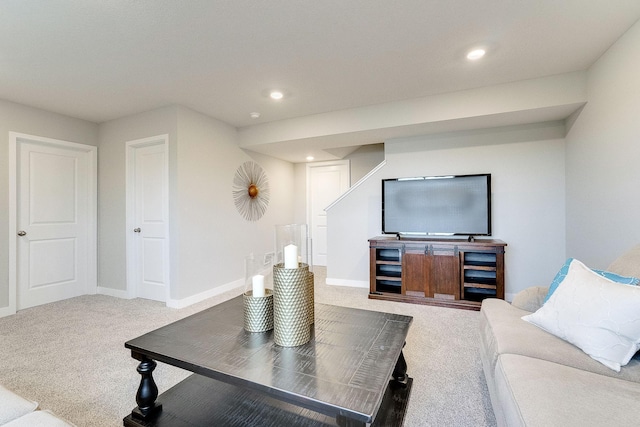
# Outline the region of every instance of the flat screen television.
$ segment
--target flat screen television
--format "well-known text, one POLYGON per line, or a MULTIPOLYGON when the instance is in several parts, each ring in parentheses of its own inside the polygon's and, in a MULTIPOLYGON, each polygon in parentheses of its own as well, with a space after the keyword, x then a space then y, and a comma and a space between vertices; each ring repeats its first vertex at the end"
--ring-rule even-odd
POLYGON ((477 174, 472 175, 438 176, 388 179, 382 180, 382 231, 386 234, 409 235, 427 235, 444 236, 448 235, 491 236, 491 174, 477 174))

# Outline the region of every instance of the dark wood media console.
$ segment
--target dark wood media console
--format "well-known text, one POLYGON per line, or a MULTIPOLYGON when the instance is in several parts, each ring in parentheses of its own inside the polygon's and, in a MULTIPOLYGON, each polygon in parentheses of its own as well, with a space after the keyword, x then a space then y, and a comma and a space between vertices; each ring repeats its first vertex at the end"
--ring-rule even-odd
POLYGON ((369 239, 370 253, 370 289, 369 298, 479 310, 482 300, 489 297, 504 299, 504 255, 506 243, 500 240, 488 239, 477 239, 473 241, 457 239, 403 238, 384 236, 369 239))

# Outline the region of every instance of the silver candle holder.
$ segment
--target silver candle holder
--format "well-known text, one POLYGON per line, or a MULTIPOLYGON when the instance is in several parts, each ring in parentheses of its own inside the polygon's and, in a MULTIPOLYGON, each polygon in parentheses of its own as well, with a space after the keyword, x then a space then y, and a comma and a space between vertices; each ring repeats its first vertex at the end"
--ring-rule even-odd
POLYGON ((309 281, 313 280, 307 264, 299 263, 297 268, 284 268, 284 264, 277 264, 273 266, 274 302, 274 342, 278 345, 285 347, 291 347, 305 344, 310 341, 311 334, 310 323, 311 325, 310 314, 314 309, 310 309, 309 294, 309 281))
POLYGON ((274 317, 273 292, 269 289, 265 289, 265 296, 254 297, 252 291, 248 291, 243 294, 244 324, 244 329, 248 332, 264 332, 272 330, 274 327, 274 317))

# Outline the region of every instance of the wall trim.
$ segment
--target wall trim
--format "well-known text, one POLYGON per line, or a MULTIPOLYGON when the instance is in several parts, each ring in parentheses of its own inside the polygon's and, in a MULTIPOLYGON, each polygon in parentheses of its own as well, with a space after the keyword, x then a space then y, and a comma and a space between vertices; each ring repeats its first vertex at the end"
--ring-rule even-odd
POLYGON ((370 287, 370 281, 355 280, 351 280, 332 278, 326 277, 326 285, 341 286, 360 288, 364 288, 369 289, 370 287))
POLYGON ((244 292, 245 284, 245 279, 239 279, 237 280, 208 290, 182 299, 175 299, 169 298, 166 303, 167 307, 179 309, 201 302, 209 298, 215 297, 227 292, 236 291, 239 296, 244 292))
POLYGON ((102 295, 114 297, 122 299, 133 299, 134 297, 130 295, 130 293, 126 290, 119 290, 111 288, 99 286, 97 290, 97 294, 102 295))
POLYGON ((16 314, 16 312, 15 307, 7 306, 8 307, 4 307, 0 308, 0 318, 5 317, 16 314))
POLYGON ((360 185, 369 179, 372 175, 376 173, 386 165, 386 160, 384 160, 375 167, 353 185, 344 193, 327 207, 324 211, 328 211, 351 193, 357 189, 360 185))

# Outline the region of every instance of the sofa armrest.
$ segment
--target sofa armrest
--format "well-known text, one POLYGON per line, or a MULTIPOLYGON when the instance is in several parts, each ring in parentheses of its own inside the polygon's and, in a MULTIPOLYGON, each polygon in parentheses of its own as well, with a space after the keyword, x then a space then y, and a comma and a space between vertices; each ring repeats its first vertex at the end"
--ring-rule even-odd
POLYGON ((637 245, 630 250, 619 257, 610 264, 607 268, 607 270, 620 275, 625 276, 640 277, 640 245, 637 245))
POLYGON ((527 288, 517 293, 513 299, 512 304, 514 307, 531 312, 535 312, 541 307, 548 292, 548 287, 543 287, 537 286, 527 288))
POLYGON ((38 407, 38 403, 26 399, 16 394, 0 385, 0 425, 4 425, 9 422, 31 412, 35 411, 38 407))

